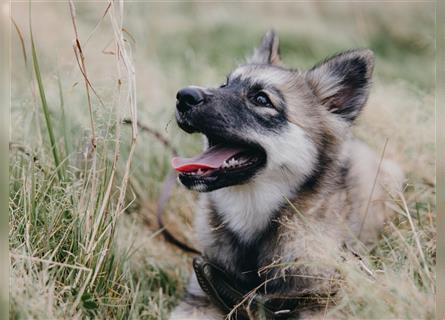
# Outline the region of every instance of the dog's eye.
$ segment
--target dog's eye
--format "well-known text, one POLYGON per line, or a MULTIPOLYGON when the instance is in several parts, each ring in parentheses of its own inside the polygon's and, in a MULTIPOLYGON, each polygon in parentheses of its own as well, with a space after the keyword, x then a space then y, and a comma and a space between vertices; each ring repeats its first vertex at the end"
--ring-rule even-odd
POLYGON ((257 106, 267 107, 271 108, 273 107, 272 103, 269 98, 265 93, 261 92, 254 96, 253 101, 257 106))

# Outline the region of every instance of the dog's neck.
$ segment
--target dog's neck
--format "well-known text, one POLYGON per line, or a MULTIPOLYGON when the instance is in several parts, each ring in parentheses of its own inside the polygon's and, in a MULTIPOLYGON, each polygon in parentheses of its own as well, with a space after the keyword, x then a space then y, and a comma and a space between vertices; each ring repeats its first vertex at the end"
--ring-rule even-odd
POLYGON ((249 183, 244 185, 234 186, 214 191, 209 194, 210 199, 223 224, 235 234, 236 234, 239 240, 248 243, 255 239, 257 235, 267 228, 271 221, 271 218, 287 203, 287 199, 291 199, 294 195, 296 187, 291 184, 286 177, 264 175, 257 177, 253 183, 249 183))

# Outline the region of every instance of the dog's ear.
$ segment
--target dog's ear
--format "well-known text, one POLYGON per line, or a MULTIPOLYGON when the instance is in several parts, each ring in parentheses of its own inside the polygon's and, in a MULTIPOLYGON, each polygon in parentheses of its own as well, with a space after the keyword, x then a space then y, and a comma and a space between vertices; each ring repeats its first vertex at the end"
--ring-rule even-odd
POLYGON ((337 114, 348 121, 352 121, 357 117, 367 100, 369 91, 374 64, 374 55, 372 51, 368 49, 357 49, 338 54, 318 64, 308 71, 306 75, 307 80, 310 86, 321 103, 331 112, 337 114))
POLYGON ((262 64, 272 64, 277 65, 281 63, 279 52, 279 38, 273 30, 269 30, 263 37, 261 42, 259 46, 255 50, 252 56, 248 61, 249 63, 262 64))

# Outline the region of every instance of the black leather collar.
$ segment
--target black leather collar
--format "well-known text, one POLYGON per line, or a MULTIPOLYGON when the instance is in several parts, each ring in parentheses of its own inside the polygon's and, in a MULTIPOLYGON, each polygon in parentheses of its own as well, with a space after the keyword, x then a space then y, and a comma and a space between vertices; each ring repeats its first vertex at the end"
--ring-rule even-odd
POLYGON ((202 256, 196 256, 193 261, 193 267, 199 284, 208 297, 223 313, 227 314, 232 313, 234 319, 240 320, 249 319, 298 319, 299 315, 298 311, 302 305, 300 298, 278 297, 269 297, 260 293, 261 289, 255 290, 247 290, 233 277, 221 267, 202 256))

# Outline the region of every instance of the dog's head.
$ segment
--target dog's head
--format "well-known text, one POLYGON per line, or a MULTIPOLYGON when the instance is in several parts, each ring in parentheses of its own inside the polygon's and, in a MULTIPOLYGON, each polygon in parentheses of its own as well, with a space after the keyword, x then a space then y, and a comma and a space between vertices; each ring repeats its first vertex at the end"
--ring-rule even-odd
POLYGON ((282 174, 298 183, 303 183, 319 165, 321 148, 326 147, 326 139, 339 139, 356 117, 366 102, 373 66, 373 53, 366 49, 352 50, 334 56, 318 64, 306 72, 285 68, 280 61, 278 38, 273 31, 269 31, 246 64, 240 66, 230 73, 225 83, 218 88, 205 88, 192 86, 181 89, 177 94, 176 117, 178 125, 188 133, 197 132, 201 133, 207 138, 207 147, 202 154, 190 159, 178 158, 172 160, 173 165, 179 173, 179 179, 188 188, 202 192, 206 192, 229 186, 244 184, 254 180, 261 175, 271 177, 282 174))

